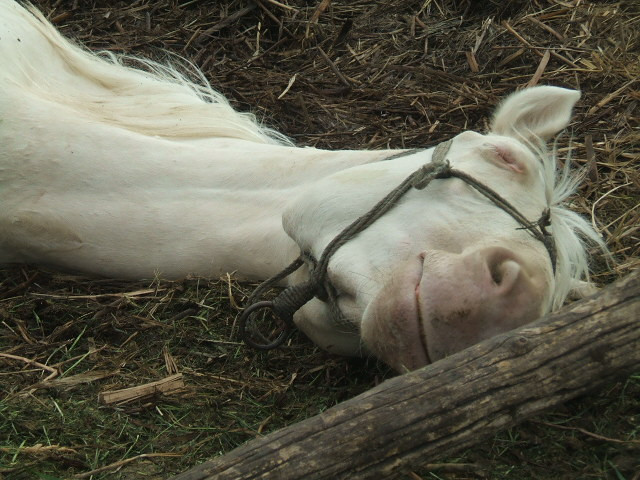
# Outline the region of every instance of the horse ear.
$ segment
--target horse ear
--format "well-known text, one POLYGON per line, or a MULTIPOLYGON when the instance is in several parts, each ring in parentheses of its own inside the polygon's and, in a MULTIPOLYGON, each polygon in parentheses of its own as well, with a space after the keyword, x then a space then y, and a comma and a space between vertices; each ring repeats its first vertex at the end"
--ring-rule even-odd
POLYGON ((573 107, 580 97, 580 91, 550 86, 539 86, 517 92, 507 97, 495 112, 491 126, 491 133, 519 138, 540 139, 547 141, 569 125, 573 107))

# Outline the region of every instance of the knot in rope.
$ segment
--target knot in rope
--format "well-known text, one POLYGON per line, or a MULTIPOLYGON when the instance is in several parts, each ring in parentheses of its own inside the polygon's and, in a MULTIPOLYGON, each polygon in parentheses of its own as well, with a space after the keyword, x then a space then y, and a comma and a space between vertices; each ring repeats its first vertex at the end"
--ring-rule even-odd
POLYGON ((433 179, 450 177, 451 169, 449 161, 445 158, 452 143, 452 139, 449 140, 437 145, 432 156, 432 161, 430 163, 422 165, 412 176, 411 186, 418 190, 422 190, 426 188, 433 179))
POLYGON ((271 301, 252 301, 245 309, 239 321, 239 335, 248 345, 260 350, 270 350, 276 348, 284 342, 294 327, 293 316, 296 311, 314 297, 318 289, 314 277, 308 281, 287 288, 271 301), (247 331, 247 320, 255 316, 263 309, 268 309, 275 318, 278 331, 275 340, 271 341, 258 330, 254 320, 251 331, 247 331))

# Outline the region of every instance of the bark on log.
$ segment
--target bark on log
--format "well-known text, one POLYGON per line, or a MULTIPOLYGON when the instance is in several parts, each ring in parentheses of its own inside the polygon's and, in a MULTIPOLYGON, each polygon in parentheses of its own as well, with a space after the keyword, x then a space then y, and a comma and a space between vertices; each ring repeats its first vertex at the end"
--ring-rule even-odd
POLYGON ((272 478, 283 479, 370 479, 391 478, 402 472, 431 462, 477 443, 544 410, 564 402, 640 368, 640 272, 636 272, 592 297, 570 305, 559 312, 522 328, 491 339, 424 368, 386 381, 379 386, 307 420, 260 438, 255 439, 225 455, 214 459, 177 476, 175 480, 207 480, 272 478))

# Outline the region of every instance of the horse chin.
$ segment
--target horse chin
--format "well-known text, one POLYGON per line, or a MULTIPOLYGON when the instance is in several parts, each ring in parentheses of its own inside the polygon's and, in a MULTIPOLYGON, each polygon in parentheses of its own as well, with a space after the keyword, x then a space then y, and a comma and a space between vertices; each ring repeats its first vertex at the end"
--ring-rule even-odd
POLYGON ((422 272, 422 260, 418 257, 399 268, 387 283, 377 294, 364 312, 361 327, 361 334, 363 342, 372 354, 399 372, 414 370, 430 363, 427 347, 427 340, 424 335, 423 324, 418 303, 417 291, 422 272))

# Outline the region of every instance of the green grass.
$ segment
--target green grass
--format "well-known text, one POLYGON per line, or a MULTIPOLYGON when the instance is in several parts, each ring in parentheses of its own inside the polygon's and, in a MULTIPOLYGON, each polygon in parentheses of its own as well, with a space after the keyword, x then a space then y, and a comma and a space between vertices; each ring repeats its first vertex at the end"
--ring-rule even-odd
MULTIPOLYGON (((358 360, 327 356, 298 334, 293 337, 289 347, 269 353, 251 352, 233 338, 233 324, 236 312, 231 305, 227 283, 192 280, 179 283, 160 282, 156 292, 128 297, 126 293, 146 289, 149 285, 87 280, 40 271, 28 295, 1 301, 0 350, 60 368, 58 379, 72 379, 81 374, 101 372, 112 375, 68 388, 40 388, 39 382, 50 373, 14 360, 3 359, 0 380, 0 470, 6 479, 67 478, 145 454, 172 454, 135 459, 120 468, 91 476, 95 479, 164 478, 231 450, 256 436, 296 423, 360 393, 393 374, 374 360, 358 360), (120 406, 99 404, 97 395, 102 391, 135 386, 168 376, 165 352, 169 354, 184 377, 187 390, 177 395, 152 397, 120 406), (188 308, 194 315, 175 320, 188 308)), ((638 466, 628 459, 640 458, 640 375, 635 375, 591 396, 578 399, 545 416, 496 435, 492 440, 441 463, 463 464, 463 473, 450 466, 434 470, 415 470, 417 478, 463 479, 484 477, 499 479, 590 478, 633 479, 638 466), (597 439, 578 429, 603 437, 597 439)), ((23 274, 19 268, 2 271, 8 283, 19 284, 23 274)), ((237 302, 247 293, 241 285, 230 285, 237 302)))
MULTIPOLYGON (((110 377, 68 388, 36 388, 47 373, 20 362, 2 359, 0 423, 1 467, 8 479, 42 474, 65 477, 111 464, 143 453, 174 453, 178 457, 152 458, 164 473, 177 473, 207 458, 230 450, 252 438, 311 416, 373 385, 376 376, 388 376, 387 369, 367 361, 348 362, 329 357, 296 335, 292 347, 267 355, 248 350, 232 337, 233 314, 224 284, 195 281, 163 285, 161 292, 113 302, 113 296, 74 300, 56 297, 68 295, 82 296, 138 290, 145 285, 85 283, 55 291, 58 276, 40 272, 42 282, 31 288, 54 293, 2 302, 4 326, 0 331, 0 350, 61 368, 58 380, 92 372, 112 372, 110 377), (169 375, 163 351, 170 353, 185 379, 187 389, 179 395, 153 398, 121 406, 99 405, 98 392, 143 384, 169 375), (53 449, 39 453, 20 453, 20 449, 37 445, 66 447, 64 452, 53 449), (203 302, 207 304, 194 315, 172 322, 178 313, 203 302), (21 326, 27 327, 29 342, 20 335, 21 326)), ((114 478, 110 472, 92 478, 114 478)), ((20 276, 19 269, 7 274, 20 276)))

